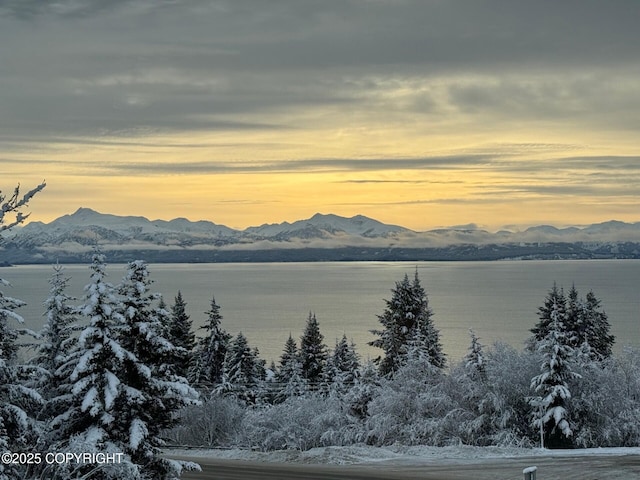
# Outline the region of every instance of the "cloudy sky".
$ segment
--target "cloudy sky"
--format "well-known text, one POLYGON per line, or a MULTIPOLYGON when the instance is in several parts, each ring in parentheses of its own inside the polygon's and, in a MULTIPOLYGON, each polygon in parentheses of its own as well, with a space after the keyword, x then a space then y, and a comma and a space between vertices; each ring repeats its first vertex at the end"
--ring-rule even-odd
POLYGON ((577 225, 610 220, 640 221, 640 3, 636 0, 465 0, 58 0, 0 0, 0 188, 7 193, 19 181, 26 190, 45 178, 49 186, 31 202, 32 219, 47 221, 85 206, 107 213, 210 220, 236 228, 308 217, 318 212, 350 216, 362 214, 418 230, 472 223, 488 228, 533 224, 577 225))

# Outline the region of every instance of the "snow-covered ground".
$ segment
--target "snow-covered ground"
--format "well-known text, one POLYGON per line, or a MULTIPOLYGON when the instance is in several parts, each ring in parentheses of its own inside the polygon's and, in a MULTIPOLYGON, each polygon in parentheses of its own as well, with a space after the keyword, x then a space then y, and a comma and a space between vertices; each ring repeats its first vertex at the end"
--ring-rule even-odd
POLYGON ((365 464, 380 462, 388 464, 400 464, 447 463, 451 464, 480 463, 484 460, 508 459, 531 459, 534 464, 536 458, 592 456, 615 456, 640 455, 640 447, 626 448, 604 448, 561 450, 550 450, 518 448, 458 446, 447 447, 411 446, 396 445, 385 447, 362 446, 328 447, 313 448, 307 451, 286 450, 269 452, 262 452, 238 449, 172 449, 166 452, 169 456, 220 459, 311 464, 332 464, 336 465, 365 464))

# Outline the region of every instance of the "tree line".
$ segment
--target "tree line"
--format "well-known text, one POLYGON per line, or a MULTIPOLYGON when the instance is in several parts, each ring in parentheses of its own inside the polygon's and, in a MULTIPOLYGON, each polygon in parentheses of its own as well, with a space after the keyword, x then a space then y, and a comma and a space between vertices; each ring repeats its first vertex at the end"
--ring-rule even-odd
MULTIPOLYGON (((362 364, 353 344, 343 337, 331 351, 324 345, 315 314, 310 313, 299 344, 289 335, 278 364, 266 368, 254 349, 245 348, 244 360, 259 368, 245 368, 243 376, 235 376, 242 369, 234 366, 236 342, 222 330, 218 308, 214 328, 204 326, 211 334, 194 347, 195 366, 204 357, 203 344, 229 348, 217 374, 198 386, 203 403, 183 411, 183 422, 169 433, 176 443, 207 446, 236 445, 267 450, 361 443, 380 445, 395 443, 443 445, 449 444, 542 446, 551 448, 637 445, 640 441, 640 424, 628 420, 640 418, 640 351, 626 348, 617 359, 612 353, 615 342, 606 313, 593 291, 582 297, 573 285, 566 296, 563 289, 553 284, 538 312, 538 319, 522 352, 499 342, 487 349, 471 329, 468 352, 462 360, 450 366, 444 354, 427 295, 416 270, 412 279, 407 275, 397 283, 379 318, 380 328, 371 332, 376 338, 369 343, 383 351, 379 358, 362 364), (620 392, 613 400, 610 391, 620 392)), ((184 308, 174 309, 174 319, 184 308)))

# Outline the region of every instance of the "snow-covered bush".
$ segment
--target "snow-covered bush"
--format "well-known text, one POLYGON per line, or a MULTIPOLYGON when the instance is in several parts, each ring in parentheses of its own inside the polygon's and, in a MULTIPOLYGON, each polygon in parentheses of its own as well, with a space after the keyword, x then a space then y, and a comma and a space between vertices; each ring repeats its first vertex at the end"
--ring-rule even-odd
POLYGON ((537 433, 530 424, 531 408, 526 399, 531 395, 530 384, 530 379, 539 373, 540 355, 527 351, 519 351, 509 345, 497 342, 487 353, 487 382, 490 387, 483 401, 483 409, 489 416, 492 427, 492 444, 500 446, 527 446, 537 441, 537 433))
POLYGON ((166 433, 168 440, 175 445, 186 445, 208 447, 213 447, 234 444, 239 433, 241 423, 247 409, 233 397, 211 394, 208 398, 204 399, 201 405, 187 407, 180 414, 178 425, 166 433))
POLYGON ((397 442, 409 445, 423 444, 432 445, 444 445, 458 442, 456 427, 459 421, 459 416, 462 412, 443 388, 444 375, 441 369, 431 364, 428 358, 409 354, 406 364, 397 370, 391 379, 384 380, 375 398, 369 402, 368 409, 369 416, 366 422, 367 443, 378 445, 387 445, 397 442))
POLYGON ((307 450, 314 447, 334 445, 349 445, 359 441, 360 425, 358 419, 351 415, 349 406, 338 397, 325 397, 318 394, 308 394, 304 396, 291 397, 282 403, 266 408, 249 410, 243 420, 241 443, 245 446, 266 451, 280 449, 288 449, 307 450))
POLYGON ((583 377, 571 385, 572 396, 572 420, 575 425, 574 443, 579 447, 640 446, 640 350, 627 348, 617 356, 602 362, 593 362, 582 366, 577 370, 583 377))

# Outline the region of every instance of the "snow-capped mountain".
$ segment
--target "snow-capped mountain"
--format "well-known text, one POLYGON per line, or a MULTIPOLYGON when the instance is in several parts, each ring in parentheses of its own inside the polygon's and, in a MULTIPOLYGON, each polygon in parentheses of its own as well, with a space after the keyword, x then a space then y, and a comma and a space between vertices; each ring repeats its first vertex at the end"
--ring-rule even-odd
POLYGON ((118 253, 120 260, 135 256, 153 261, 299 261, 336 259, 378 260, 417 260, 422 259, 461 260, 514 258, 640 258, 640 223, 612 221, 581 227, 558 228, 548 225, 532 227, 522 231, 501 230, 495 233, 469 225, 418 232, 396 225, 391 225, 360 215, 348 218, 332 214, 315 214, 309 219, 250 227, 244 230, 237 230, 208 221, 193 221, 183 218, 168 220, 152 220, 139 216, 122 216, 100 213, 86 207, 48 223, 34 222, 6 233, 0 248, 0 263, 22 263, 54 261, 60 259, 71 262, 85 258, 96 244, 104 250, 118 253))
POLYGON ((342 217, 337 215, 316 213, 311 218, 290 223, 286 222, 275 224, 266 224, 256 227, 247 228, 244 233, 254 237, 286 239, 291 238, 327 238, 332 235, 344 235, 368 237, 386 237, 391 234, 409 232, 410 230, 399 226, 385 224, 373 219, 360 215, 349 218, 342 217))
POLYGON ((10 244, 22 249, 36 249, 80 251, 97 244, 116 247, 120 250, 150 248, 155 250, 163 248, 219 247, 225 245, 247 246, 258 242, 276 244, 287 242, 289 246, 307 244, 314 241, 331 241, 338 238, 343 244, 358 238, 366 239, 387 238, 396 234, 411 231, 402 227, 385 224, 361 215, 349 218, 332 215, 317 214, 309 219, 247 228, 241 231, 207 221, 193 221, 183 218, 168 220, 150 220, 141 216, 120 216, 98 212, 89 208, 80 208, 75 212, 58 218, 47 224, 40 222, 32 222, 20 229, 14 230, 7 238, 10 244))
POLYGON ((79 208, 76 212, 61 217, 47 224, 40 222, 31 222, 22 229, 22 233, 41 233, 45 232, 50 234, 63 233, 80 228, 101 227, 125 236, 142 233, 151 234, 163 231, 173 232, 202 233, 221 236, 234 236, 237 231, 225 226, 206 221, 199 221, 193 222, 183 218, 179 218, 168 221, 164 220, 150 220, 141 216, 120 216, 101 213, 89 208, 79 208))

